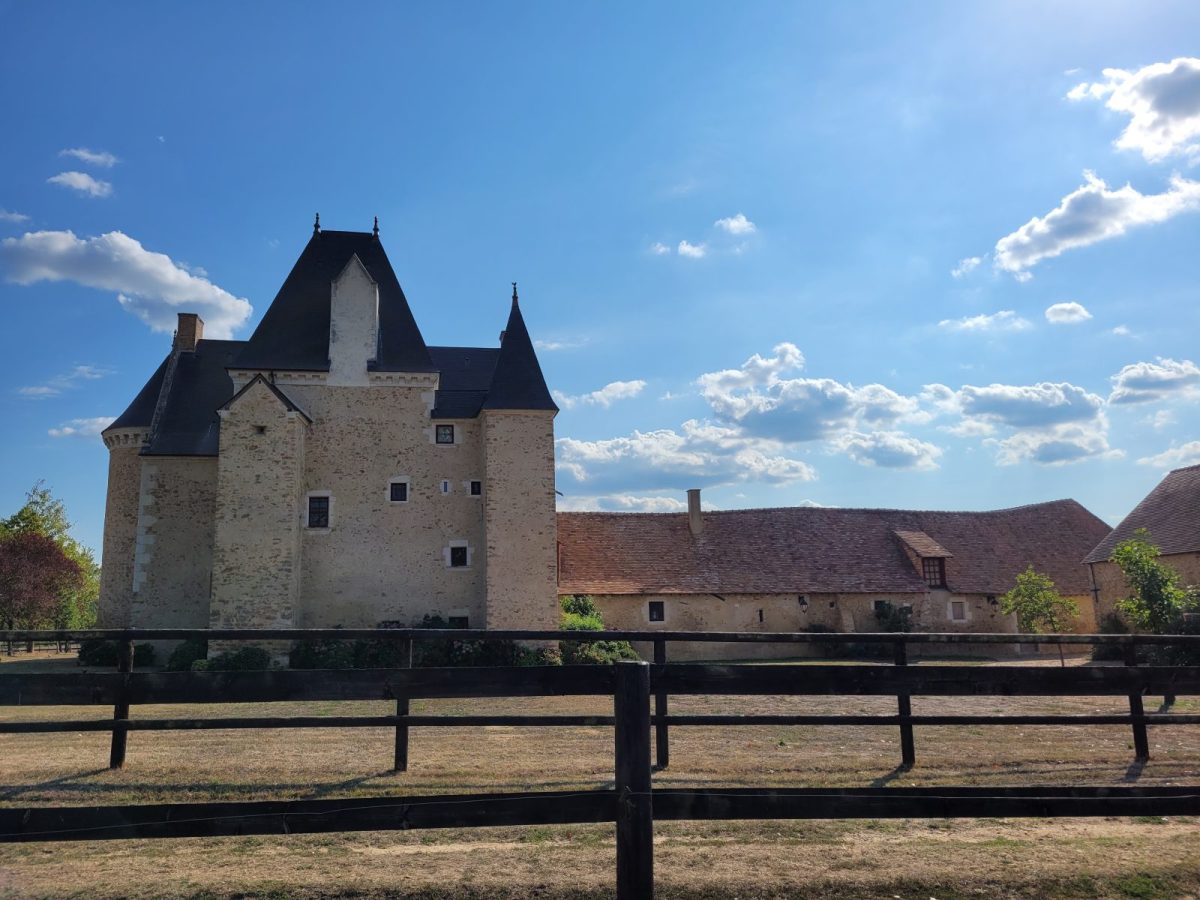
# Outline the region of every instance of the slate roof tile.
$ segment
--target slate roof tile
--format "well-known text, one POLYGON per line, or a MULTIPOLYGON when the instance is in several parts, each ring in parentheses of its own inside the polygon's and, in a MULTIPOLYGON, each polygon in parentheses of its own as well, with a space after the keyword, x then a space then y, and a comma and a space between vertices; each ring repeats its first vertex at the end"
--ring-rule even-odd
POLYGON ((1085 562, 1094 563, 1108 561, 1117 543, 1132 537, 1137 528, 1146 528, 1150 533, 1150 540, 1165 555, 1200 551, 1200 464, 1173 470, 1087 555, 1085 562))

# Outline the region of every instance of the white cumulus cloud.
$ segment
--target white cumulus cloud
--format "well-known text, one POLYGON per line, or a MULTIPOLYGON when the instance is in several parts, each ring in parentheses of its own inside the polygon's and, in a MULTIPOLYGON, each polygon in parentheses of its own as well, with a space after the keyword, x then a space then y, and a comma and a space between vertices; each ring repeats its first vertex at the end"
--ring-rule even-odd
POLYGON ((1074 324, 1083 322, 1092 318, 1091 313, 1080 303, 1073 301, 1054 303, 1045 310, 1045 317, 1051 324, 1074 324))
POLYGON ((614 381, 597 390, 582 395, 568 395, 557 391, 553 392, 554 397, 560 406, 567 410, 583 405, 599 406, 607 409, 614 403, 620 400, 633 398, 641 394, 646 386, 646 382, 642 380, 614 381))
POLYGON ((714 226, 733 235, 746 235, 755 233, 757 230, 755 223, 749 220, 743 213, 739 212, 736 215, 719 219, 714 222, 714 226))
POLYGON ((1108 109, 1129 116, 1129 122, 1114 143, 1118 148, 1139 151, 1147 161, 1158 162, 1174 155, 1183 155, 1193 162, 1200 161, 1200 58, 1182 57, 1168 62, 1151 64, 1132 72, 1115 68, 1103 70, 1104 81, 1079 84, 1068 93, 1068 98, 1077 101, 1088 99, 1103 100, 1108 109))
POLYGON ((116 419, 111 416, 98 416, 100 417, 76 418, 63 423, 59 427, 48 429, 49 436, 57 438, 69 437, 90 438, 96 437, 116 419))
POLYGON ((1140 362, 1124 366, 1117 374, 1111 377, 1113 388, 1109 398, 1110 404, 1130 404, 1156 401, 1193 394, 1200 383, 1200 367, 1190 360, 1177 361, 1173 359, 1160 357, 1154 362, 1140 362))
POLYGON ((1021 278, 1029 277, 1029 270, 1043 260, 1056 257, 1071 249, 1084 247, 1125 234, 1130 228, 1164 222, 1181 213, 1200 209, 1200 182, 1172 176, 1168 190, 1158 194, 1142 194, 1129 184, 1114 190, 1092 172, 1084 172, 1085 183, 1062 200, 1058 207, 1041 217, 1036 216, 1012 233, 1000 239, 995 246, 994 263, 997 268, 1021 278))
POLYGON ((110 196, 113 189, 111 183, 96 179, 86 173, 75 171, 65 171, 47 179, 48 183, 55 184, 94 198, 100 198, 110 196))
POLYGON ((938 468, 936 460, 943 452, 939 447, 898 431, 876 431, 871 433, 849 432, 838 437, 832 442, 832 446, 860 464, 889 468, 928 470, 938 468))
POLYGON ((938 324, 941 328, 953 331, 980 333, 991 332, 1011 332, 1027 330, 1032 326, 1028 320, 1018 315, 1012 310, 1002 310, 992 314, 983 314, 955 319, 942 319, 938 324))
POLYGON ((117 157, 107 151, 93 151, 87 148, 80 147, 61 150, 58 156, 67 156, 75 158, 87 164, 104 168, 111 168, 119 161, 117 157))
POLYGON ((80 238, 70 231, 40 231, 0 241, 0 263, 4 264, 7 280, 24 285, 45 281, 70 281, 89 287, 116 292, 120 305, 156 331, 169 333, 175 328, 178 312, 197 312, 205 322, 207 335, 214 338, 229 338, 251 316, 252 308, 247 300, 236 297, 207 279, 189 273, 164 254, 147 250, 135 239, 117 231, 90 238, 80 238))
POLYGON ((16 212, 0 208, 0 221, 19 224, 29 220, 29 216, 16 212))
POLYGON ((703 243, 696 245, 692 244, 686 240, 681 240, 678 245, 677 251, 680 256, 697 259, 705 256, 707 252, 707 246, 703 243))

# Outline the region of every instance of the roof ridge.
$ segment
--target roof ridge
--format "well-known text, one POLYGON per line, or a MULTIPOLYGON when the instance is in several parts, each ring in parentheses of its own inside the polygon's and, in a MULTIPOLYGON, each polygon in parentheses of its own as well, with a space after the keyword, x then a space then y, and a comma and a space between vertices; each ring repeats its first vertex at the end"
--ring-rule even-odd
MULTIPOLYGON (((983 510, 956 510, 877 507, 798 506, 748 507, 732 509, 704 509, 704 515, 733 514, 747 512, 765 512, 807 510, 817 511, 822 510, 857 513, 957 514, 982 515, 990 515, 1008 513, 1029 509, 1067 504, 1071 504, 1086 510, 1080 503, 1072 498, 1061 498, 1048 501, 1043 501, 1004 508, 983 510)), ((583 515, 643 516, 687 516, 687 510, 665 512, 590 510, 560 510, 560 514, 583 515)))

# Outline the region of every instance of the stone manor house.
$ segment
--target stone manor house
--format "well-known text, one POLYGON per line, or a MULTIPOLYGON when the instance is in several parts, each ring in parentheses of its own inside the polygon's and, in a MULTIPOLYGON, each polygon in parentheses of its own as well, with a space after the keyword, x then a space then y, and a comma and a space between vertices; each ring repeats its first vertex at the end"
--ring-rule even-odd
POLYGON ((110 627, 370 627, 387 620, 410 623, 435 610, 457 625, 493 628, 555 628, 558 624, 553 423, 557 410, 546 385, 513 288, 511 310, 497 348, 427 346, 375 229, 364 233, 320 230, 320 222, 257 328, 247 341, 203 339, 203 321, 181 313, 172 348, 137 397, 101 435, 110 452, 100 608, 102 625, 110 627))

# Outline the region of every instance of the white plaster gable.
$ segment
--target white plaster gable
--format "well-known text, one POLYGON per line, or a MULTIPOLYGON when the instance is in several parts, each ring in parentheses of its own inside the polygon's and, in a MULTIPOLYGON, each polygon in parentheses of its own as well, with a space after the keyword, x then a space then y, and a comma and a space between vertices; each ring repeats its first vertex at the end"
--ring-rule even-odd
POLYGON ((330 367, 327 385, 368 385, 367 363, 377 356, 379 292, 377 283, 373 280, 358 256, 354 254, 331 286, 331 298, 329 348, 330 367))

